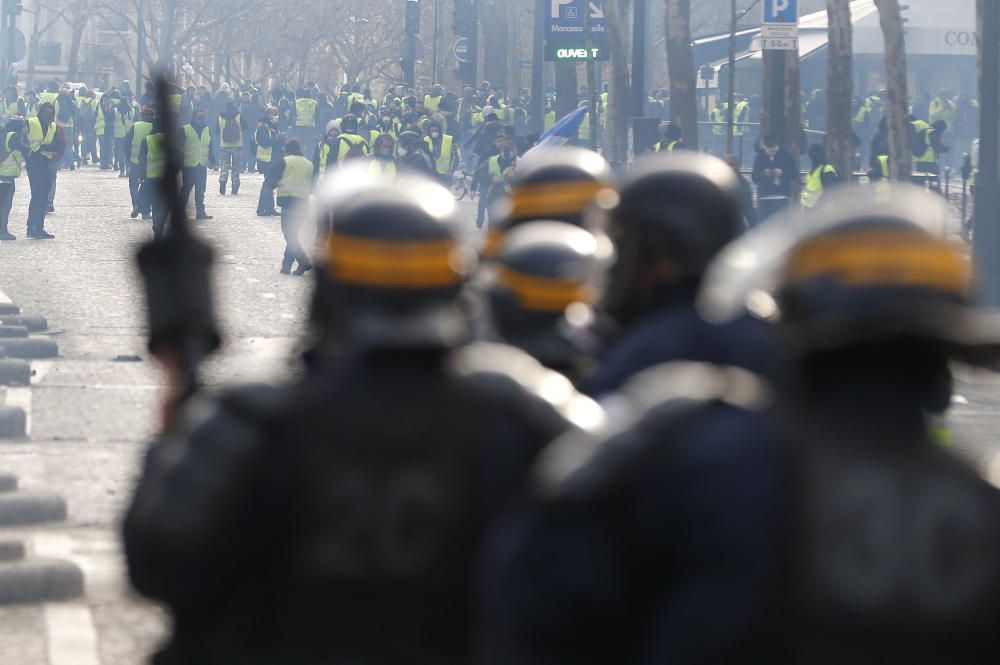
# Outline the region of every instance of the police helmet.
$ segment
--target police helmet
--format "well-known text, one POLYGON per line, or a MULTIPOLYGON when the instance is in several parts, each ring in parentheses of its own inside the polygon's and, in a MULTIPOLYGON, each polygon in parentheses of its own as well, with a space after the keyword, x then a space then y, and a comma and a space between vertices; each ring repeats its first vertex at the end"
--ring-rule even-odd
POLYGON ((586 225, 585 210, 598 197, 614 197, 609 164, 605 159, 593 151, 577 147, 542 148, 530 153, 520 160, 511 178, 511 194, 509 200, 498 205, 499 224, 491 224, 484 254, 496 258, 502 246, 504 233, 518 225, 535 220, 547 220, 560 221, 582 227, 586 225))
POLYGON ((356 115, 351 114, 347 114, 340 120, 340 127, 342 131, 352 133, 358 131, 358 119, 356 115))
POLYGON ((732 168, 720 159, 701 153, 656 153, 638 161, 631 177, 622 187, 616 202, 609 206, 598 205, 589 215, 603 218, 618 255, 609 275, 604 301, 606 312, 620 319, 642 312, 661 285, 696 286, 713 257, 742 231, 742 218, 739 205, 739 182, 732 168))
POLYGON ((977 304, 972 293, 972 266, 959 250, 945 239, 944 224, 949 212, 942 198, 903 183, 893 183, 892 201, 877 200, 873 192, 857 191, 831 193, 830 205, 807 219, 790 213, 770 221, 723 251, 706 275, 699 301, 700 312, 709 320, 724 321, 748 308, 777 318, 789 349, 798 355, 903 340, 937 343, 950 357, 973 364, 996 365, 1000 354, 1000 315, 977 304))
POLYGON ((591 306, 596 301, 600 272, 610 253, 610 246, 600 238, 579 227, 560 221, 534 221, 520 226, 508 233, 488 292, 495 329, 502 341, 521 348, 545 365, 555 369, 567 369, 593 350, 593 338, 587 330, 593 318, 591 306))
POLYGON ((474 253, 461 242, 455 201, 446 188, 425 177, 406 176, 393 180, 363 175, 352 177, 337 178, 348 188, 344 192, 326 191, 319 201, 331 222, 325 260, 318 265, 313 317, 335 339, 361 349, 386 348, 450 347, 465 341, 469 333, 468 321, 458 305, 459 296, 474 265, 474 253))

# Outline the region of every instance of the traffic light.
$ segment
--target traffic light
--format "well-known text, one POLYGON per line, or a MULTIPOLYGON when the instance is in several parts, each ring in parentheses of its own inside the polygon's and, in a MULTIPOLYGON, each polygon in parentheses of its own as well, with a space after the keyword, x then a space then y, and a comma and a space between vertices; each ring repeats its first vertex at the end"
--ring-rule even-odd
POLYGON ((22 13, 23 7, 21 0, 3 0, 3 12, 7 15, 19 15, 22 13))
POLYGON ((420 33, 420 5, 419 0, 406 0, 405 19, 405 34, 414 35, 420 33))
POLYGON ((453 16, 453 33, 461 37, 472 37, 475 31, 476 26, 474 10, 471 4, 468 0, 455 0, 453 16))

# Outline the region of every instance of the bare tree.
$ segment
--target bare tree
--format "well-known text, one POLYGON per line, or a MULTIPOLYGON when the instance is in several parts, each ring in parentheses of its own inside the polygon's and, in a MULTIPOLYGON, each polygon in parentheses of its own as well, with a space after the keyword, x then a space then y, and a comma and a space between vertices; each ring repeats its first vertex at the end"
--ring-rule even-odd
POLYGON ((853 89, 852 61, 853 55, 853 35, 850 8, 850 0, 827 0, 828 29, 829 35, 827 72, 827 137, 826 144, 830 163, 835 167, 845 182, 850 182, 850 174, 853 170, 853 158, 854 148, 851 121, 851 100, 853 89))
POLYGON ((603 8, 609 32, 611 70, 606 120, 604 148, 605 156, 616 168, 626 163, 628 156, 628 105, 630 85, 627 47, 628 3, 622 0, 604 0, 603 8))
POLYGON ((697 149, 698 144, 696 87, 690 27, 690 0, 666 0, 666 37, 667 55, 670 79, 671 106, 673 119, 680 125, 686 146, 691 149, 697 149))
POLYGON ((888 99, 886 110, 886 115, 889 132, 890 162, 890 174, 894 180, 909 180, 911 175, 911 157, 907 125, 907 75, 905 46, 902 19, 898 0, 874 0, 879 12, 880 22, 885 44, 885 63, 888 99))

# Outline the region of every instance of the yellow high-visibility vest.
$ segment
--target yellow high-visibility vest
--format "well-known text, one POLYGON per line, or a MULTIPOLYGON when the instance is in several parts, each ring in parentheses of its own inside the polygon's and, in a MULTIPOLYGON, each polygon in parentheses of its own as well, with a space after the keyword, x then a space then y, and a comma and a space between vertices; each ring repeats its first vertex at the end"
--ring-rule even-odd
POLYGON ((427 110, 431 113, 437 113, 442 97, 440 96, 435 97, 428 94, 424 98, 424 104, 427 110))
POLYGON ((295 103, 296 115, 295 126, 300 127, 316 127, 316 113, 318 105, 317 101, 310 98, 304 97, 296 99, 295 103))
POLYGON ((54 121, 50 123, 46 131, 43 133, 41 122, 37 117, 33 118, 29 118, 27 123, 30 148, 30 152, 34 153, 39 152, 40 148, 45 145, 50 145, 54 143, 57 129, 57 125, 54 121))
POLYGON ((388 177, 393 177, 397 174, 396 163, 392 160, 383 160, 375 158, 377 159, 373 159, 369 167, 369 173, 376 175, 388 177))
POLYGON ((666 142, 662 141, 656 144, 655 148, 655 152, 659 152, 664 151, 669 153, 675 150, 680 141, 675 139, 674 141, 666 142))
POLYGON ((165 135, 161 133, 147 135, 144 140, 147 147, 146 178, 153 179, 162 178, 165 173, 167 152, 166 154, 165 135))
POLYGON ((15 178, 20 176, 24 165, 24 158, 20 151, 11 149, 11 142, 16 133, 10 131, 6 136, 4 145, 9 154, 3 162, 0 162, 0 176, 11 177, 15 178))
POLYGON ((313 165, 307 158, 297 155, 285 156, 285 167, 281 178, 276 189, 277 198, 287 197, 292 198, 308 198, 311 190, 313 171, 313 165))
POLYGON ((816 206, 823 194, 823 189, 822 175, 829 173, 837 174, 836 170, 832 165, 826 164, 817 167, 811 170, 801 194, 801 203, 804 208, 812 208, 816 206))
POLYGON ((199 166, 208 166, 209 162, 209 153, 211 138, 210 132, 207 126, 203 127, 199 134, 190 123, 183 126, 185 136, 184 167, 191 168, 199 166))
MULTIPOLYGON (((436 162, 436 169, 439 174, 446 175, 450 170, 452 159, 453 136, 446 134, 442 134, 441 152, 436 162)), ((425 142, 433 155, 434 146, 432 137, 425 137, 425 142)))
POLYGON ((153 126, 151 122, 143 121, 138 121, 133 127, 133 139, 132 139, 129 159, 131 164, 135 165, 139 165, 139 156, 142 142, 152 131, 153 126))

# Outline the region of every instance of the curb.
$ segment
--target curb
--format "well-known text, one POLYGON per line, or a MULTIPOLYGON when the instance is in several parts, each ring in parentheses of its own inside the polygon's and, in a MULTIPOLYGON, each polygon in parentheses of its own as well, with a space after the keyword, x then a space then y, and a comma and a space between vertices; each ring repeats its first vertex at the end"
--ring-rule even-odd
POLYGON ((0 324, 0 338, 24 338, 28 337, 28 329, 23 326, 17 326, 0 324))
POLYGON ((47 320, 43 316, 29 315, 4 315, 0 314, 0 325, 22 326, 27 328, 29 332, 33 333, 47 330, 48 326, 47 320))
POLYGON ((16 315, 20 314, 20 308, 15 305, 7 303, 0 303, 0 315, 16 315))
POLYGON ((79 567, 70 562, 50 559, 35 559, 0 564, 0 604, 33 603, 45 601, 67 600, 81 596, 84 591, 84 583, 83 574, 79 567))
POLYGON ((49 522, 65 520, 67 515, 66 501, 60 496, 52 493, 33 491, 19 491, 0 494, 0 526, 19 526, 39 524, 49 522))
POLYGON ((0 386, 5 385, 25 386, 30 385, 31 373, 31 367, 26 361, 17 359, 0 359, 0 386))
POLYGON ((8 405, 0 405, 0 439, 9 438, 21 438, 26 436, 26 428, 27 420, 26 415, 23 409, 19 407, 8 405))
POLYGON ((6 339, 0 340, 0 348, 3 348, 6 353, 7 357, 25 359, 39 359, 52 358, 58 356, 58 344, 54 341, 46 339, 30 338, 25 339, 6 339))
POLYGON ((19 561, 25 559, 25 547, 23 542, 11 540, 0 541, 0 562, 4 562, 19 561))

